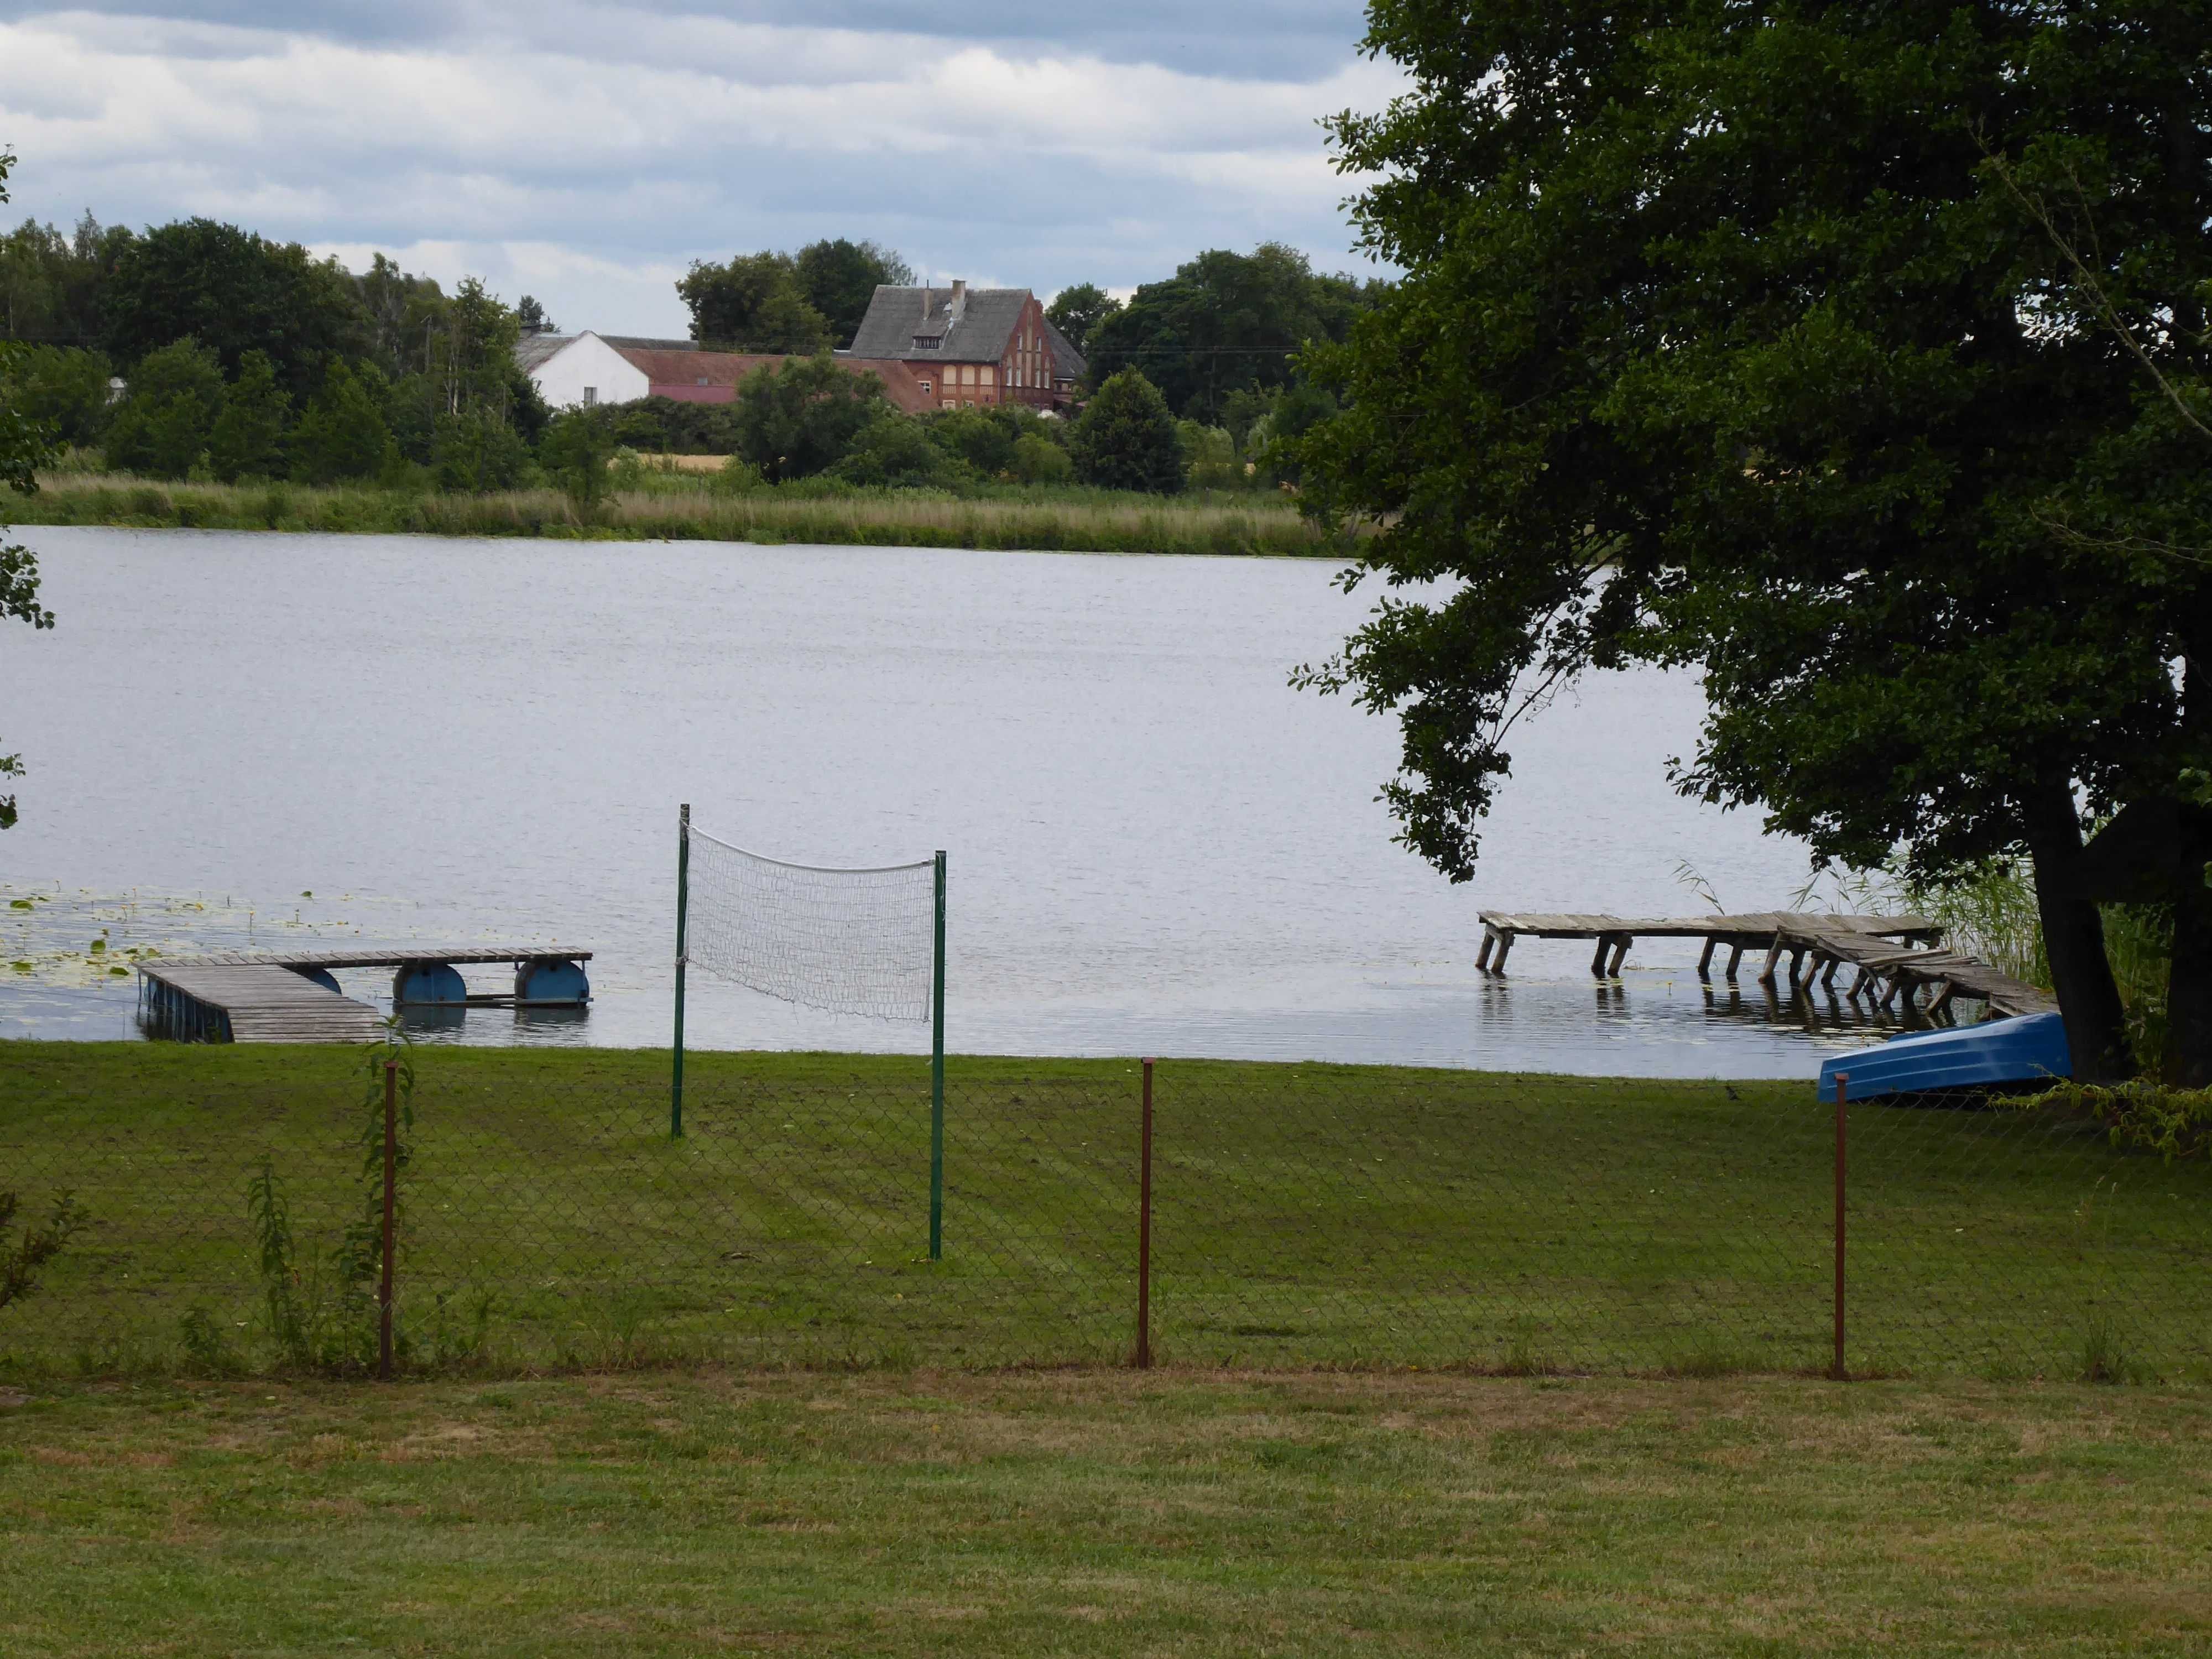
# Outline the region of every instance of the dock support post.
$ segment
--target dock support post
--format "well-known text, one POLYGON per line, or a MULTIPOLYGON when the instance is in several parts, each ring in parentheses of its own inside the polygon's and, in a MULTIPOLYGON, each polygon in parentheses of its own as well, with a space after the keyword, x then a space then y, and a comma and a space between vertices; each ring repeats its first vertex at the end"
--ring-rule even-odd
POLYGON ((1826 957, 1821 975, 1821 982, 1823 988, 1832 991, 1836 975, 1842 961, 1842 957, 1832 954, 1826 957))
POLYGON ((1487 973, 1489 969, 1489 959, 1496 938, 1495 931, 1486 926, 1475 963, 1478 972, 1487 973))
POLYGON ((1710 971, 1712 960, 1720 942, 1717 936, 1707 936, 1698 965, 1697 971, 1700 980, 1709 981, 1711 976, 1710 971))
POLYGON ((1760 983, 1771 988, 1775 984, 1778 964, 1784 946, 1778 934, 1769 948, 1765 964, 1758 977, 1760 983))
POLYGON ((1498 951, 1492 963, 1492 970, 1496 975, 1504 976, 1506 959, 1516 935, 1510 932, 1500 933, 1498 951))
POLYGON ((1725 973, 1726 979, 1732 983, 1737 981, 1741 961, 1744 952, 1744 946, 1740 943, 1733 943, 1730 947, 1730 956, 1725 973))
POLYGON ((1591 964, 1591 971, 1594 977, 1603 979, 1607 974, 1607 962, 1612 943, 1610 936, 1601 933, 1596 936, 1595 951, 1591 964))
POLYGON ((1615 936, 1613 947, 1607 969, 1607 977, 1618 978, 1620 974, 1625 957, 1632 942, 1632 937, 1626 935, 1615 936))

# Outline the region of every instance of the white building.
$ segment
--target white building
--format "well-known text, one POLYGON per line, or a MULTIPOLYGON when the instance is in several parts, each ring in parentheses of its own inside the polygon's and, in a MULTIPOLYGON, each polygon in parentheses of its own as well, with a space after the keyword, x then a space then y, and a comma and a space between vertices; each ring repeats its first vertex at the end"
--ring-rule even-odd
POLYGON ((556 409, 626 403, 647 398, 652 387, 648 374, 623 354, 622 348, 688 349, 690 343, 605 337, 586 330, 574 336, 544 334, 527 337, 517 344, 517 359, 549 406, 556 409))

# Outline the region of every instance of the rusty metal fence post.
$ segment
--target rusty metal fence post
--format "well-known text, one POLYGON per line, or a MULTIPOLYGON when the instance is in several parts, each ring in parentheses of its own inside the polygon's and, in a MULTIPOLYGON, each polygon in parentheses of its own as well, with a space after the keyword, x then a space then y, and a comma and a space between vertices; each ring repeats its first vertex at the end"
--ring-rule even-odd
POLYGON ((1836 1109, 1834 1132, 1834 1222, 1833 1350, 1831 1376, 1835 1381, 1847 1380, 1845 1346, 1846 1249, 1846 1166, 1848 1073, 1836 1073, 1836 1109))
POLYGON ((1148 1369, 1152 1363, 1150 1335, 1150 1292, 1152 1153, 1154 1115, 1153 1095, 1154 1060, 1149 1057, 1142 1060, 1137 1332, 1133 1364, 1137 1369, 1148 1369))
POLYGON ((397 1061, 387 1058, 384 1066, 384 1098, 382 1194, 380 1301, 379 1378, 390 1381, 393 1368, 393 1297, 396 1205, 396 1115, 397 1061))

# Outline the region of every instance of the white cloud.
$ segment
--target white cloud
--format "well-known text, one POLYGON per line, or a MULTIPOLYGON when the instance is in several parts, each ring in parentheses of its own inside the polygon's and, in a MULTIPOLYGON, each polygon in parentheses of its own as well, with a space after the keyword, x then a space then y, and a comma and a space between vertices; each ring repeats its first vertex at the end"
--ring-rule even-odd
POLYGON ((458 259, 502 291, 538 293, 565 325, 672 333, 684 320, 670 284, 691 258, 834 234, 876 237, 927 270, 998 274, 1043 291, 1086 278, 1124 286, 1161 276, 1199 248, 1280 238, 1339 266, 1348 240, 1337 205, 1348 186, 1328 166, 1315 118, 1336 108, 1376 106, 1400 88, 1396 71, 1346 54, 1325 75, 1297 81, 1208 74, 1036 46, 574 7, 501 43, 477 38, 381 40, 212 23, 57 13, 0 24, 0 138, 19 151, 18 206, 64 221, 88 204, 104 219, 142 222, 204 213, 362 259, 376 246, 447 281, 458 259))

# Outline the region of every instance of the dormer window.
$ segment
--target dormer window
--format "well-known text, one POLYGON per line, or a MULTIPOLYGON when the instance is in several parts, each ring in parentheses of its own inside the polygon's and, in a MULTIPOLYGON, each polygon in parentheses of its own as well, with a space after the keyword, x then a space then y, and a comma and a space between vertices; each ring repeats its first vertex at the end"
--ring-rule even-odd
POLYGON ((943 335, 923 335, 918 334, 913 337, 914 348, 920 350, 933 350, 942 348, 943 335))

